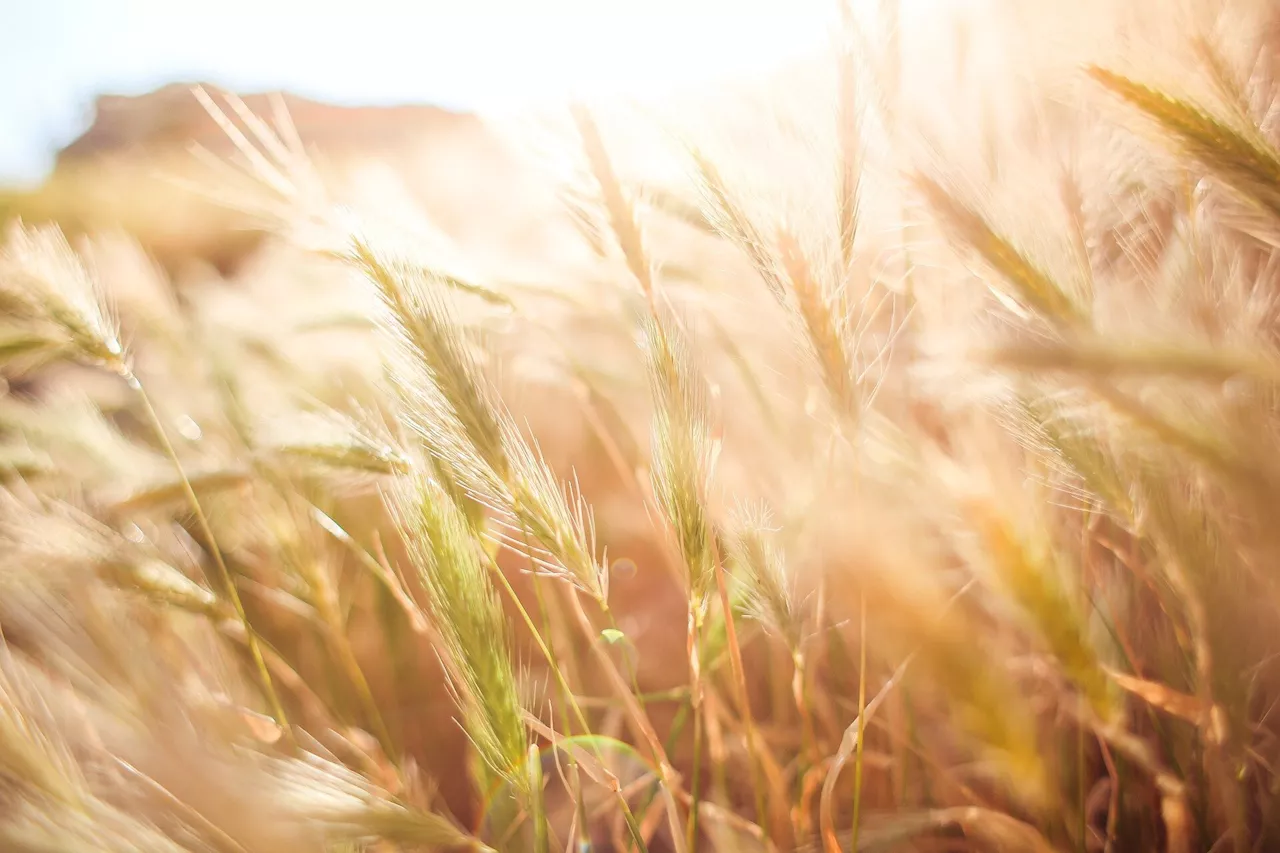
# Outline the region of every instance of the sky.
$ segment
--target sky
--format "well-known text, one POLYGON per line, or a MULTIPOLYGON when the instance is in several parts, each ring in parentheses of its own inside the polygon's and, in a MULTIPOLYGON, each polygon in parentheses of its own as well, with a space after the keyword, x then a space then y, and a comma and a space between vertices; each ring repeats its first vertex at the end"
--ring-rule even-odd
POLYGON ((37 182, 52 164, 53 153, 88 127, 96 94, 141 94, 169 82, 208 82, 239 92, 281 89, 336 103, 362 104, 427 102, 455 108, 496 109, 612 93, 643 95, 769 69, 820 45, 833 3, 820 0, 461 0, 212 0, 0 0, 0 184, 37 182))

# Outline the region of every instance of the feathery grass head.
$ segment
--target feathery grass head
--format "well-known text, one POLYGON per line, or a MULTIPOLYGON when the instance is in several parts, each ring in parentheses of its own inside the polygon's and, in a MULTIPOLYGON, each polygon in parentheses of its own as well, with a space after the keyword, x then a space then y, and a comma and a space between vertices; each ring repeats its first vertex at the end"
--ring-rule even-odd
MULTIPOLYGON (((554 571, 558 564, 572 581, 603 600, 603 572, 595 556, 591 514, 577 493, 567 495, 535 446, 521 433, 475 365, 461 331, 440 295, 432 293, 420 270, 378 257, 367 245, 357 242, 354 255, 367 276, 375 282, 389 312, 387 323, 398 347, 400 394, 414 430, 423 441, 445 479, 458 484, 471 500, 491 509, 519 531, 527 532, 554 562, 542 561, 543 566, 554 571)), ((518 535, 505 537, 505 543, 524 551, 518 535)))
POLYGON ((504 542, 519 552, 524 552, 544 572, 562 576, 602 602, 607 598, 607 568, 604 560, 596 558, 594 518, 590 507, 574 484, 564 488, 533 442, 521 435, 509 418, 503 426, 511 465, 507 504, 496 508, 515 524, 507 523, 508 530, 504 542), (534 538, 532 544, 517 535, 521 530, 534 538))
POLYGON ((462 707, 463 727, 484 763, 486 788, 500 780, 511 782, 516 790, 523 790, 521 767, 528 745, 518 694, 506 623, 498 599, 465 516, 428 471, 417 469, 397 482, 389 498, 390 507, 406 537, 410 553, 429 596, 432 613, 462 707))
POLYGON ((705 218, 717 231, 725 236, 746 255, 776 301, 781 305, 788 305, 783 266, 746 210, 736 199, 732 190, 713 160, 696 147, 689 147, 689 154, 695 168, 696 181, 701 195, 700 201, 705 218))
POLYGON ((1080 608, 1063 587, 1059 566, 1054 565, 1056 548, 1040 530, 1036 541, 1028 541, 990 501, 979 494, 961 498, 964 515, 976 533, 999 587, 1024 614, 1066 676, 1079 688, 1094 714, 1101 720, 1111 722, 1116 720, 1121 710, 1114 691, 1102 668, 1097 652, 1090 643, 1080 608))
POLYGON ((1098 83, 1152 120, 1184 154, 1192 158, 1237 192, 1273 215, 1280 215, 1280 154, 1257 127, 1235 125, 1213 115, 1198 105, 1136 81, 1109 69, 1093 66, 1087 72, 1098 83))
POLYGON ((937 181, 919 174, 915 180, 916 187, 952 238, 958 243, 971 249, 1012 287, 1012 292, 997 292, 998 296, 1023 304, 1051 326, 1058 329, 1077 327, 1087 322, 1087 315, 1067 291, 990 224, 979 212, 956 196, 937 181))
MULTIPOLYGON (((465 452, 457 439, 464 438, 466 446, 501 480, 505 478, 509 463, 505 456, 500 419, 465 339, 439 289, 444 285, 430 280, 422 268, 379 255, 367 244, 357 239, 352 246, 352 259, 375 286, 386 309, 386 323, 401 359, 414 367, 398 376, 401 381, 414 380, 412 400, 413 427, 425 438, 432 452, 454 466, 465 461, 456 456, 465 452)), ((474 473, 472 463, 460 466, 468 473, 474 473)))
POLYGON ((369 417, 358 420, 335 409, 324 409, 319 411, 304 413, 276 425, 279 434, 270 445, 271 453, 284 459, 329 470, 371 475, 389 475, 408 471, 410 461, 391 437, 380 434, 387 431, 373 423, 369 417))
POLYGON ((739 509, 727 532, 727 563, 734 576, 742 586, 745 611, 781 640, 793 655, 799 653, 802 625, 795 598, 794 579, 790 576, 781 551, 775 541, 776 531, 771 528, 768 513, 761 507, 739 509))
POLYGON ((844 269, 848 270, 853 262, 859 221, 862 186, 862 114, 858 88, 854 34, 855 20, 850 0, 840 2, 840 40, 837 58, 837 130, 838 156, 837 183, 837 219, 840 250, 844 269))
POLYGON ((119 588, 135 591, 158 605, 169 605, 195 613, 214 616, 222 616, 222 608, 213 594, 165 560, 160 552, 139 541, 131 540, 79 509, 52 499, 36 502, 0 490, 0 588, 10 589, 24 582, 24 573, 35 572, 83 583, 90 577, 97 577, 119 588))
POLYGON ((703 602, 710 591, 715 569, 714 534, 706 503, 712 461, 711 430, 705 392, 705 381, 696 371, 686 342, 674 316, 664 312, 660 315, 647 315, 644 320, 643 331, 651 387, 655 406, 652 445, 653 487, 660 509, 675 535, 676 543, 688 573, 688 580, 695 602, 703 602))
POLYGON ((483 849, 483 845, 446 818, 434 813, 405 805, 361 775, 338 763, 314 754, 305 753, 296 758, 271 758, 264 761, 264 769, 272 784, 272 804, 284 819, 320 829, 330 843, 345 841, 356 843, 378 839, 393 843, 447 850, 483 849))
POLYGON ((124 353, 116 323, 104 306, 103 295, 93 277, 56 227, 31 228, 18 223, 9 229, 0 262, 0 305, 19 321, 21 331, 27 336, 25 345, 62 353, 76 359, 117 369, 122 369, 124 353))
POLYGON ((834 409, 843 417, 855 416, 859 405, 857 382, 853 360, 853 342, 850 334, 848 310, 841 292, 820 280, 793 233, 785 227, 778 230, 779 253, 803 328, 811 356, 817 364, 834 409))
POLYGON ((621 186, 597 126, 589 111, 585 107, 577 106, 573 109, 573 115, 589 165, 601 192, 603 204, 612 230, 628 267, 647 299, 654 299, 654 279, 652 263, 646 250, 634 205, 621 186))

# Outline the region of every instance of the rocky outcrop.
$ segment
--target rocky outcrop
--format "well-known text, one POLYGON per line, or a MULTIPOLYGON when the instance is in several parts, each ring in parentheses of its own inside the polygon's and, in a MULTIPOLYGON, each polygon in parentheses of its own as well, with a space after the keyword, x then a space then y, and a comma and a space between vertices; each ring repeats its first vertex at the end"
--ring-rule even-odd
MULTIPOLYGON (((393 153, 422 142, 431 135, 484 132, 477 116, 423 105, 372 107, 327 104, 287 93, 275 92, 242 95, 238 97, 248 111, 270 123, 282 108, 303 144, 338 155, 346 153, 393 153)), ((196 144, 215 153, 228 154, 233 150, 229 137, 194 94, 198 84, 174 83, 142 96, 102 95, 96 100, 92 125, 58 154, 57 168, 67 168, 89 159, 165 150, 196 144)), ((230 116, 236 114, 226 101, 214 95, 216 101, 230 116)))
MULTIPOLYGON (((196 95, 194 84, 173 84, 139 96, 103 95, 97 99, 91 126, 57 155, 55 168, 44 186, 31 193, 0 194, 0 219, 17 216, 36 221, 56 221, 72 233, 120 228, 135 237, 176 279, 193 264, 210 265, 228 277, 268 239, 260 222, 212 197, 227 195, 229 177, 192 150, 198 146, 223 161, 238 157, 232 138, 196 95)), ((328 189, 368 184, 371 172, 400 196, 394 203, 410 202, 447 233, 460 236, 485 229, 504 240, 513 238, 493 209, 509 217, 522 175, 511 157, 478 116, 427 106, 339 106, 284 93, 253 93, 231 98, 207 88, 216 105, 243 134, 258 145, 250 126, 257 120, 286 139, 295 135, 328 189)))

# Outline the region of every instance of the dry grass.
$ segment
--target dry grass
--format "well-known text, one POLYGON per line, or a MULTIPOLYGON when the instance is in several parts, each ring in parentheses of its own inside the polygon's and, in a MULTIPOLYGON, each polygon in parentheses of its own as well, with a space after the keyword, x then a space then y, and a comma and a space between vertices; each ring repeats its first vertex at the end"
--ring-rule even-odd
POLYGON ((772 88, 725 98, 718 122, 669 110, 656 123, 579 105, 552 131, 563 208, 539 228, 557 241, 522 269, 474 263, 404 199, 338 205, 287 131, 203 94, 239 151, 222 173, 254 191, 263 244, 233 280, 171 280, 127 234, 11 222, 0 272, 0 848, 18 851, 732 850, 1265 851, 1280 845, 1277 531, 1280 348, 1276 16, 1267 3, 1112 5, 1101 0, 1037 12, 1000 2, 960 26, 929 29, 891 4, 874 20, 843 9, 832 54, 772 88))

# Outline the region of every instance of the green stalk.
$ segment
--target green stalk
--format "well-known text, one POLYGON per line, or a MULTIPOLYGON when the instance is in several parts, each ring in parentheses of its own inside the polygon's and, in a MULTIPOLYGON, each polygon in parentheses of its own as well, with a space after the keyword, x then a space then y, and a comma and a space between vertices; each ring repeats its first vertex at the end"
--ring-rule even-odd
POLYGON ((705 721, 702 710, 696 706, 693 711, 694 727, 693 759, 690 788, 690 796, 691 800, 686 831, 686 842, 689 850, 696 850, 698 837, 698 815, 701 790, 701 762, 705 721))
POLYGON ((533 813, 532 820, 534 831, 534 853, 548 853, 548 827, 546 811, 542 796, 543 780, 540 755, 536 744, 531 743, 528 748, 526 766, 531 794, 529 806, 533 813))
MULTIPOLYGON (((568 738, 573 736, 572 728, 573 722, 569 717, 568 710, 569 703, 576 701, 571 692, 567 688, 567 679, 559 679, 557 683, 560 688, 557 692, 561 709, 560 718, 564 720, 565 734, 568 738)), ((535 576, 531 583, 543 625, 543 631, 548 638, 552 637, 550 612, 540 584, 535 576)), ((589 846, 589 835, 585 806, 580 796, 574 805, 579 817, 577 843, 582 850, 589 846)), ((573 777, 578 778, 576 762, 573 762, 573 777)), ((559 662, 549 662, 548 664, 559 671, 559 662)), ((582 735, 590 735, 589 727, 582 730, 582 735)), ((547 651, 554 654, 553 649, 548 644, 547 651)))
MULTIPOLYGON (((590 726, 568 683, 558 665, 554 654, 547 645, 534 621, 520 600, 509 580, 486 551, 485 563, 519 613, 538 649, 545 659, 581 729, 585 733, 590 732, 590 726)), ((626 802, 625 796, 620 790, 614 789, 632 840, 640 853, 647 853, 647 847, 644 842, 642 833, 634 815, 626 802)), ((597 748, 596 756, 603 766, 608 766, 597 748)))
MULTIPOLYGON (((751 709, 740 645, 737 636, 731 601, 728 592, 723 563, 713 540, 714 574, 721 605, 724 611, 727 642, 733 678, 738 689, 738 698, 745 732, 748 755, 748 764, 754 795, 757 824, 763 829, 769 825, 764 786, 756 751, 760 745, 751 709)), ((774 839, 780 843, 783 839, 774 839)))

